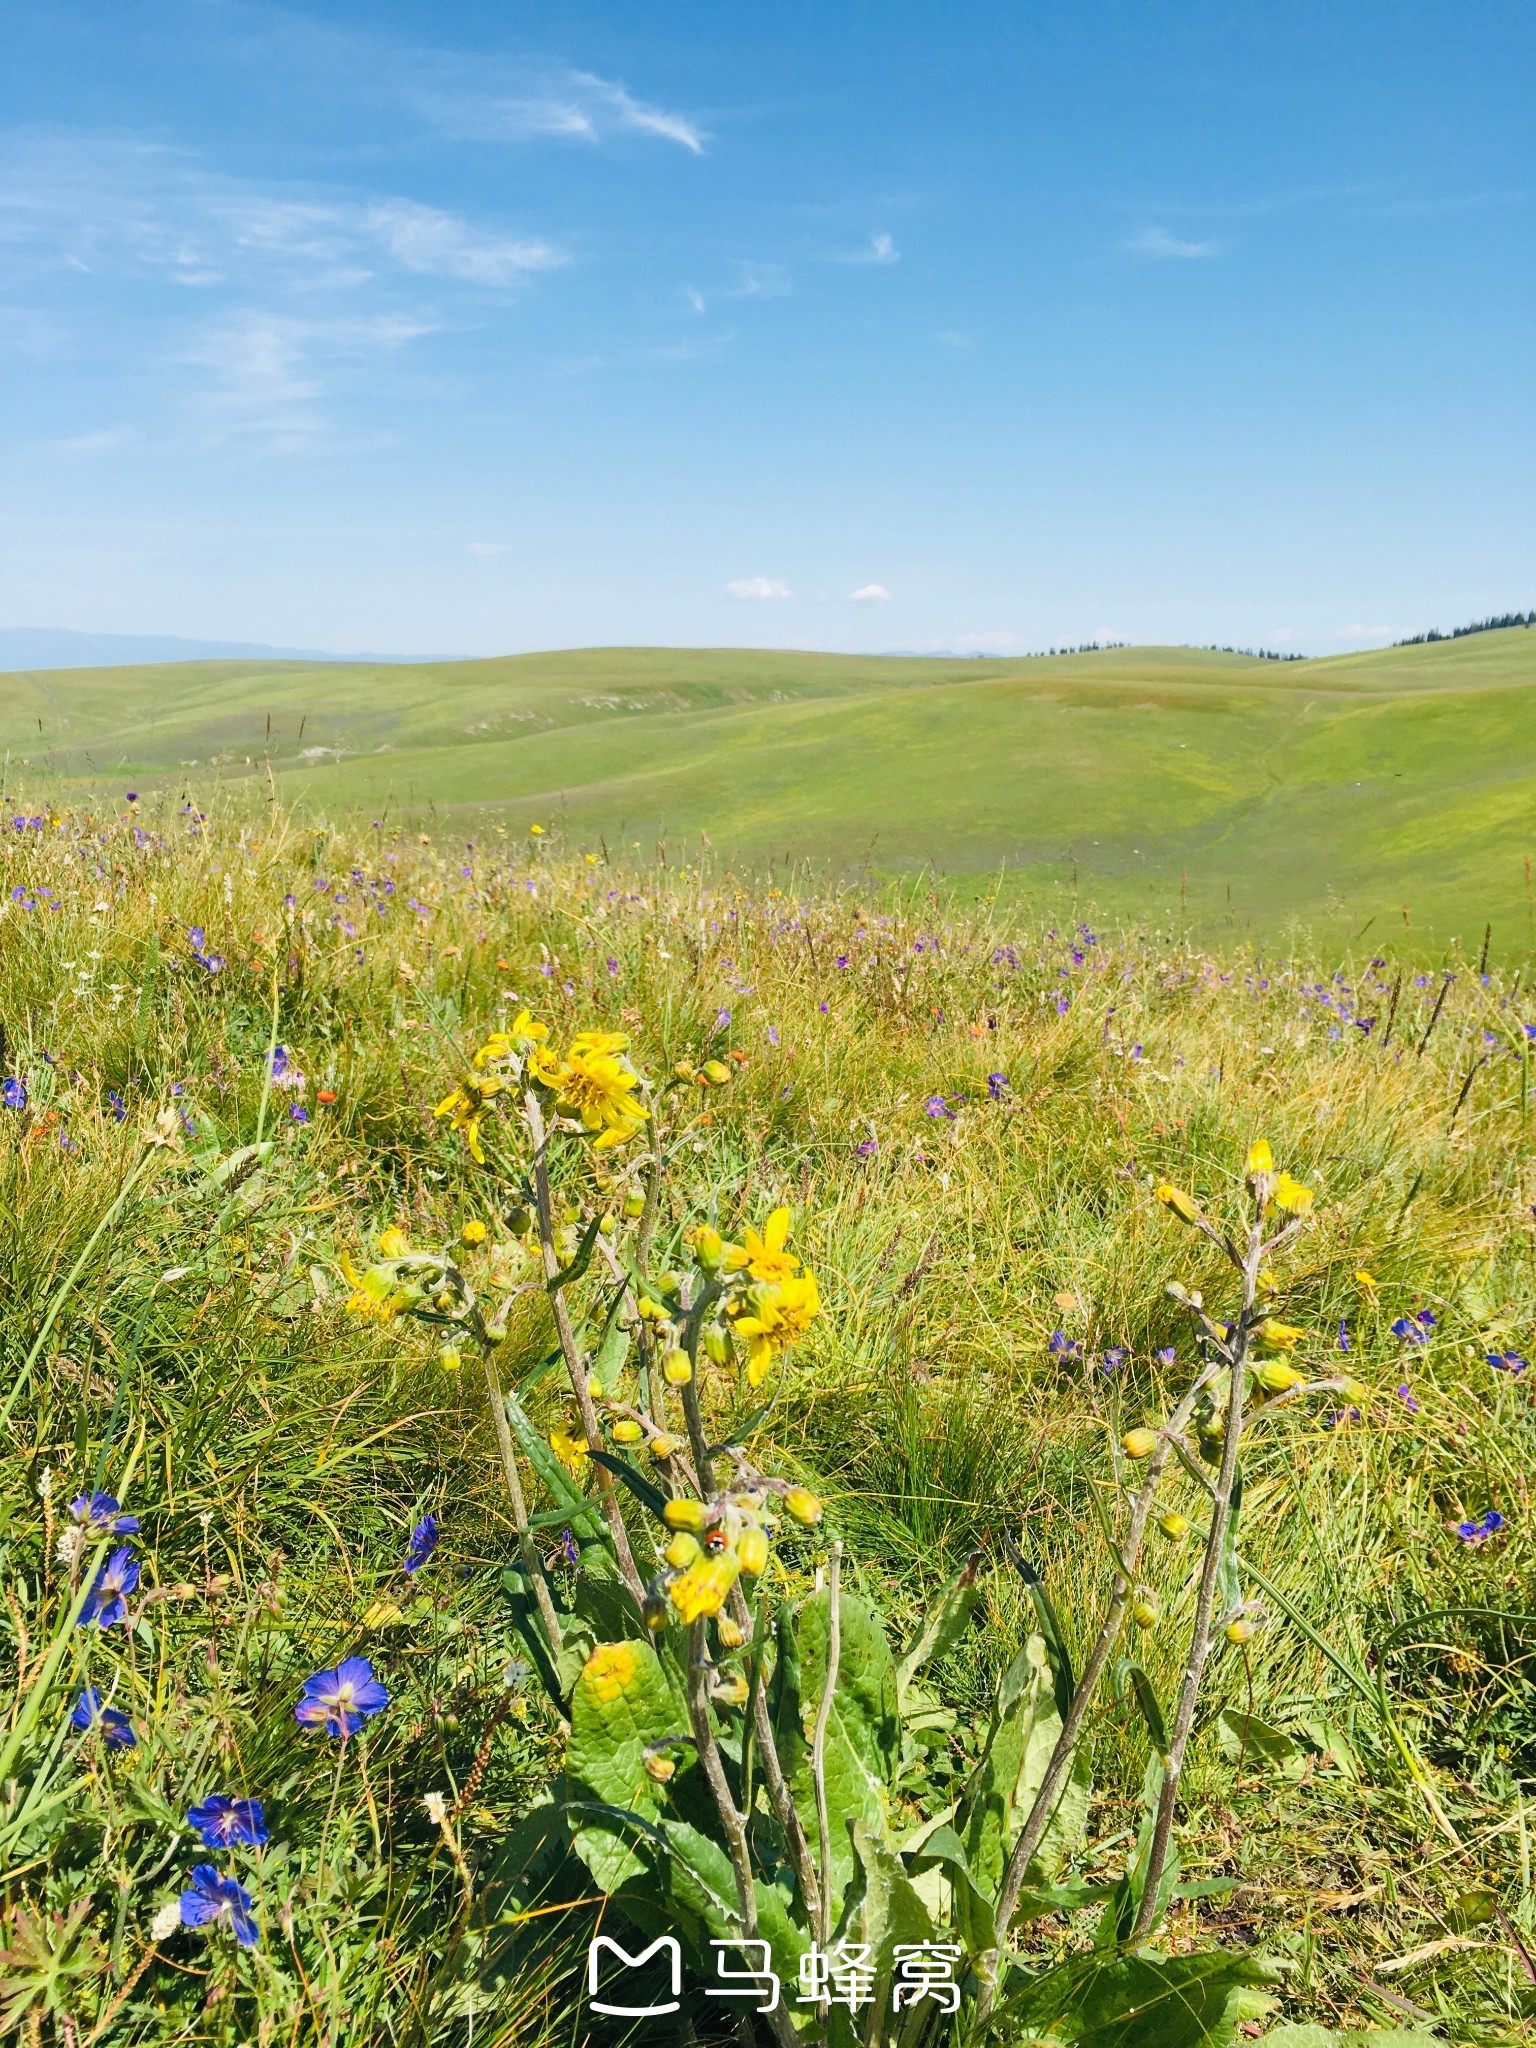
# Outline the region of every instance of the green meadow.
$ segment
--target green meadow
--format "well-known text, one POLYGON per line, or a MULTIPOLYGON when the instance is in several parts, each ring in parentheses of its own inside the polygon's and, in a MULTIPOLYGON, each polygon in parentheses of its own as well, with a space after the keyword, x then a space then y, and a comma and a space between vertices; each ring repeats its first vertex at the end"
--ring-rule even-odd
POLYGON ((923 659, 730 650, 602 649, 405 666, 220 662, 10 675, 0 679, 0 728, 15 780, 71 798, 125 786, 212 793, 268 781, 301 810, 521 831, 536 821, 578 846, 686 850, 701 840, 756 871, 789 865, 839 876, 938 874, 957 884, 1154 925, 1176 922, 1209 936, 1274 940, 1302 930, 1326 948, 1367 936, 1425 949, 1480 944, 1486 926, 1505 956, 1530 946, 1536 923, 1527 857, 1536 851, 1536 633, 1518 628, 1437 643, 1289 663, 1183 648, 1144 647, 1012 660, 923 659))

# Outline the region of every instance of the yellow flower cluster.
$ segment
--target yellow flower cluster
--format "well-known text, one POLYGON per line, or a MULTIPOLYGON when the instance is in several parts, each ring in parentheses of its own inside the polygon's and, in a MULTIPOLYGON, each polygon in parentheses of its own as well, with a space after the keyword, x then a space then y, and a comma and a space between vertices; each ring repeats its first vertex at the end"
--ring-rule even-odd
POLYGON ((771 1479, 744 1484, 709 1504, 681 1496, 668 1501, 663 1518, 673 1533, 664 1553, 665 1566, 648 1587, 644 1610, 648 1626, 655 1632, 666 1627, 670 1608, 684 1625, 718 1616, 740 1575, 756 1578, 767 1568, 778 1507, 803 1526, 814 1526, 823 1516, 822 1502, 806 1488, 771 1479))
POLYGON ((816 1277, 803 1269, 801 1259, 786 1250, 792 1213, 782 1205, 770 1214, 761 1231, 746 1228, 741 1245, 721 1244, 717 1260, 723 1277, 739 1282, 727 1295, 724 1312, 731 1334, 746 1341, 748 1384, 755 1388, 763 1383, 777 1353, 798 1341, 821 1309, 816 1277))
POLYGON ((651 1112, 639 1098, 642 1079, 624 1056, 631 1041, 623 1034, 600 1031, 578 1032, 562 1055, 549 1044, 550 1028, 524 1009, 506 1030, 493 1033, 473 1054, 471 1075, 444 1098, 434 1114, 451 1119, 451 1129, 465 1132, 471 1156, 483 1164, 479 1133, 488 1102, 508 1086, 507 1077, 491 1069, 511 1068, 527 1082, 553 1097, 556 1114, 578 1122, 600 1150, 624 1144, 638 1134, 651 1112))

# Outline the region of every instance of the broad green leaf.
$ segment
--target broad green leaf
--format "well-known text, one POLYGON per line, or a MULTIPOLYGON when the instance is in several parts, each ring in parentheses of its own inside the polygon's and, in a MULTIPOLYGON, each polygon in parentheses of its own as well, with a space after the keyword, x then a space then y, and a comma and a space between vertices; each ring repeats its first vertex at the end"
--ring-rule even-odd
MULTIPOLYGON (((649 1641, 627 1640, 597 1645, 586 1658, 571 1690, 571 1728, 566 1761, 568 1777, 601 1801, 651 1821, 662 1811, 665 1791, 646 1775, 643 1758, 646 1746, 689 1731, 688 1711, 649 1641)), ((690 1753, 680 1744, 675 1762, 690 1753)))
POLYGON ((946 1653, 964 1634, 981 1595, 976 1580, 981 1558, 981 1552, 973 1552, 959 1575, 949 1584, 915 1641, 902 1657, 896 1669, 897 1707, 904 1705, 907 1688, 918 1673, 933 1659, 946 1653))
POLYGON ((1252 1715, 1229 1706, 1219 1713, 1217 1725, 1218 1742, 1224 1755, 1233 1763, 1266 1764, 1293 1778, 1300 1776, 1307 1766, 1307 1750, 1292 1736, 1252 1715))
POLYGON ((597 1509, 572 1478, 533 1423, 516 1394, 509 1391, 504 1394, 505 1408, 512 1431, 536 1473, 558 1505, 566 1510, 574 1533, 589 1540, 600 1539, 603 1526, 597 1509))
POLYGON ((1314 2023, 1287 2023, 1261 2036, 1256 2048, 1447 2048, 1439 2036, 1414 2028, 1338 2032, 1314 2023))
POLYGON ((1165 1758, 1169 1752, 1169 1739, 1165 1719, 1152 1682, 1142 1666, 1130 1659, 1120 1659, 1115 1669, 1113 1691, 1116 1699, 1123 1699, 1129 1694, 1134 1698, 1155 1749, 1165 1758))
POLYGON ((1274 1972, 1255 1957, 1218 1951, 1166 1959, 1104 1952, 1076 1959, 1044 1973, 1008 1998, 1008 2017, 1075 2048, 1228 2048, 1242 2013, 1243 1994, 1253 1986, 1275 1982, 1274 1972))

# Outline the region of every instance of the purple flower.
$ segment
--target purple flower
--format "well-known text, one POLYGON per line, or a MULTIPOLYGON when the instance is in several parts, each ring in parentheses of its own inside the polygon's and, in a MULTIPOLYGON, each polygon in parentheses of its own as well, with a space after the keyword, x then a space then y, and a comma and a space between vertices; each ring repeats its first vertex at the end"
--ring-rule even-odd
POLYGON ((271 1060, 271 1076, 273 1080, 279 1080, 288 1072, 290 1063, 286 1048, 280 1044, 275 1044, 272 1049, 271 1060))
POLYGON ((251 1947, 258 1943, 260 1936, 250 1895, 234 1878, 223 1876, 212 1864, 197 1864, 191 1871, 189 1888, 180 1894, 180 1916, 183 1927, 199 1927, 222 1923, 230 1927, 239 1945, 251 1947))
POLYGON ((1102 1369, 1108 1375, 1115 1373, 1124 1365, 1130 1353, 1123 1347, 1112 1347, 1104 1352, 1102 1360, 1102 1369))
POLYGON ((939 1095, 932 1095, 925 1100, 924 1106, 925 1112, 931 1119, 952 1118, 953 1113, 949 1109, 943 1096, 939 1095))
POLYGON ((608 956, 606 963, 607 971, 611 977, 617 977, 620 970, 618 960, 613 956, 608 956))
POLYGON ((126 801, 131 804, 135 803, 139 800, 137 792, 129 790, 126 794, 126 801))
POLYGON ((729 1028, 732 1020, 732 1014, 729 1009, 722 1007, 717 1010, 716 1023, 716 1030, 725 1030, 729 1028))
POLYGON ((120 1123, 126 1120, 128 1114, 126 1105, 122 1097, 117 1091, 108 1089, 108 1099, 114 1120, 120 1123))
POLYGON ((1009 1083, 1006 1075, 1001 1072, 993 1072, 987 1076, 988 1093, 993 1100, 1001 1100, 1009 1088, 1009 1083))
POLYGON ((292 1121, 302 1124, 309 1121, 309 1111, 298 1103, 292 1103, 290 1107, 289 1114, 292 1121))
POLYGON ((1341 1317, 1338 1324, 1337 1347, 1342 1352, 1349 1352, 1352 1348, 1351 1341, 1348 1330, 1347 1319, 1341 1317))
POLYGON ((413 1529, 402 1567, 405 1574, 413 1574, 420 1570, 430 1559, 439 1541, 439 1527, 436 1515, 428 1515, 413 1529))
POLYGON ((302 1726, 318 1728, 341 1740, 359 1731, 365 1720, 380 1712, 390 1699, 385 1685, 374 1677, 372 1664, 366 1659, 354 1657, 342 1661, 338 1668, 317 1672, 304 1681, 294 1715, 302 1726))
POLYGON ((862 1139, 855 1148, 855 1155, 859 1157, 870 1157, 878 1150, 877 1142, 873 1137, 862 1139))
POLYGON ((1048 1340, 1047 1347, 1049 1354, 1060 1358, 1069 1359, 1078 1356, 1080 1348, 1076 1340, 1069 1338, 1062 1330, 1058 1329, 1052 1332, 1048 1340))
POLYGON ((1495 1354, 1487 1354, 1487 1363, 1496 1370, 1508 1371, 1514 1376, 1520 1376, 1527 1368, 1527 1361, 1519 1354, 1511 1350, 1495 1354))
POLYGON ((1400 1317, 1391 1324, 1391 1332, 1403 1342, 1417 1345, 1421 1345, 1427 1341, 1427 1333, 1416 1321, 1406 1317, 1400 1317))
POLYGON ((109 1534, 130 1535, 138 1533, 141 1524, 136 1516, 121 1513, 118 1499, 104 1492, 94 1492, 90 1495, 78 1497, 70 1503, 69 1514, 92 1534, 109 1534))
POLYGON ((215 1795, 188 1810, 187 1823, 209 1847, 262 1846, 271 1838, 264 1821, 263 1802, 215 1795))
POLYGON ((1404 1383, 1398 1386, 1396 1391, 1411 1414, 1418 1414, 1421 1409, 1421 1403, 1414 1397, 1408 1384, 1404 1383))
POLYGON ((1498 1510, 1490 1510, 1480 1519, 1463 1521, 1456 1526, 1455 1533, 1462 1542, 1469 1545, 1479 1545, 1505 1527, 1505 1520, 1498 1510))
POLYGON ((1058 1015, 1065 1016, 1070 1008, 1070 998, 1065 992, 1057 997, 1055 1007, 1058 1015))
POLYGON ((1177 1361, 1177 1353, 1175 1347, 1169 1346, 1159 1350, 1156 1354, 1156 1360, 1162 1367, 1171 1368, 1177 1361))
POLYGON ((562 1555, 566 1563, 574 1567, 580 1564, 580 1551, 572 1531, 567 1527, 562 1529, 560 1541, 562 1555))
POLYGON ((84 1626, 94 1623, 103 1628, 124 1622, 127 1613, 126 1596, 136 1588, 139 1577, 139 1564, 128 1547, 122 1546, 115 1550, 96 1578, 88 1594, 77 1625, 84 1626))
POLYGON ((7 1108, 20 1111, 26 1108, 28 1098, 25 1083, 19 1078, 9 1077, 0 1086, 0 1099, 7 1108))
POLYGON ((777 1026, 769 1025, 767 1031, 767 1038, 769 1045, 777 1047, 780 1043, 780 1036, 777 1026))
POLYGON ((838 970, 846 970, 849 963, 849 957, 845 954, 838 954, 835 959, 835 965, 838 970))
POLYGON ((98 1727, 107 1748, 120 1749, 136 1746, 137 1740, 128 1715, 120 1709, 103 1704, 99 1689, 88 1687, 81 1692, 70 1715, 70 1725, 84 1733, 98 1727))

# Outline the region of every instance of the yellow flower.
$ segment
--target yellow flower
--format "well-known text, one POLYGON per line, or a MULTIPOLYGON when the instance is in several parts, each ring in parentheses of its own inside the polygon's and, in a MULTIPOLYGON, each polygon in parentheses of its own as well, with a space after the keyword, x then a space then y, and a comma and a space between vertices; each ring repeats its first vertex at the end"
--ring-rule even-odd
POLYGON ((701 1557, 673 1582, 669 1590, 671 1600, 683 1622, 690 1624, 696 1620, 718 1614, 738 1576, 740 1568, 736 1553, 728 1549, 713 1556, 701 1557))
POLYGON ((1197 1205, 1190 1196, 1169 1182, 1158 1183, 1154 1191, 1156 1198, 1186 1222, 1195 1224, 1199 1219, 1200 1213, 1197 1205))
POLYGON ((1356 1271, 1354 1277, 1366 1290, 1374 1296, 1378 1287, 1378 1281, 1364 1268, 1356 1271))
POLYGON ((1314 1201, 1313 1191, 1292 1178, 1288 1173, 1282 1172, 1277 1177, 1271 1200, 1275 1207, 1303 1217, 1312 1212, 1314 1201))
POLYGON ((478 1246, 485 1241, 487 1234, 487 1226, 482 1220, 471 1220, 464 1225, 461 1233, 462 1241, 469 1246, 478 1246))
POLYGON ((542 836, 544 831, 543 825, 536 823, 532 823, 529 827, 530 836, 542 836))
POLYGON ((725 1263, 731 1271, 747 1270, 754 1280, 771 1283, 792 1279, 800 1269, 801 1260, 784 1249, 790 1229, 791 1211, 781 1206, 773 1211, 766 1220, 761 1235, 750 1226, 745 1230, 743 1245, 730 1247, 725 1263))
POLYGON ((562 1075, 557 1085, 558 1105, 563 1112, 579 1118, 585 1129, 595 1137, 595 1149, 605 1149, 624 1143, 635 1136, 651 1113, 635 1095, 641 1077, 619 1056, 629 1041, 622 1034, 594 1033, 579 1034, 568 1049, 562 1075))
POLYGON ((387 1259, 393 1259, 405 1256, 409 1250, 408 1240, 404 1232, 397 1227, 392 1226, 384 1230, 380 1235, 378 1241, 378 1250, 381 1257, 387 1259))
POLYGON ((487 1064, 507 1058, 515 1052, 524 1051, 548 1039, 549 1026, 533 1018, 525 1007, 517 1015, 507 1029, 492 1033, 472 1058, 475 1069, 483 1069, 487 1064))
POLYGON ((1304 1375, 1294 1367, 1279 1361, 1271 1361, 1260 1364, 1255 1371, 1255 1378, 1261 1388, 1271 1394, 1282 1394, 1303 1383, 1304 1375))
POLYGON ((1150 1429, 1142 1427, 1129 1430, 1122 1439, 1122 1446, 1127 1456, 1135 1460, 1145 1459, 1156 1450, 1158 1442, 1157 1433, 1150 1429))
POLYGON ((449 1117, 451 1130, 465 1133, 470 1153, 477 1163, 484 1164, 485 1158, 479 1139, 480 1126, 486 1116, 489 1099, 501 1091, 505 1084, 499 1079, 491 1078, 462 1084, 454 1089, 435 1107, 434 1116, 439 1119, 449 1117))
POLYGON ((762 1528, 750 1527, 743 1530, 737 1545, 737 1554, 741 1569, 752 1577, 760 1576, 766 1568, 769 1555, 768 1539, 762 1528))
POLYGON ((637 1669, 637 1659, 633 1646, 627 1643, 598 1645, 583 1668, 580 1679, 594 1700, 600 1705, 608 1706, 618 1699, 634 1680, 637 1669))
POLYGON ((349 1254, 344 1250, 338 1259, 344 1275, 353 1291, 344 1306, 346 1314, 388 1322, 397 1314, 402 1303, 395 1299, 395 1274, 386 1266, 372 1266, 360 1275, 349 1254))
POLYGON ((733 1329, 748 1340, 747 1375, 749 1386, 758 1387, 767 1375, 775 1352, 796 1342, 820 1310, 819 1291, 814 1276, 808 1273, 801 1276, 751 1288, 738 1305, 733 1316, 733 1329))
POLYGON ((585 1434, 577 1434, 568 1421, 558 1424, 550 1431, 548 1441, 555 1454, 575 1478, 583 1479, 589 1466, 589 1444, 585 1434))
POLYGON ((1245 1174, 1250 1178, 1262 1173, 1270 1173, 1274 1171, 1274 1160, 1271 1146, 1266 1139, 1261 1138, 1253 1141, 1248 1150, 1245 1166, 1245 1174))

